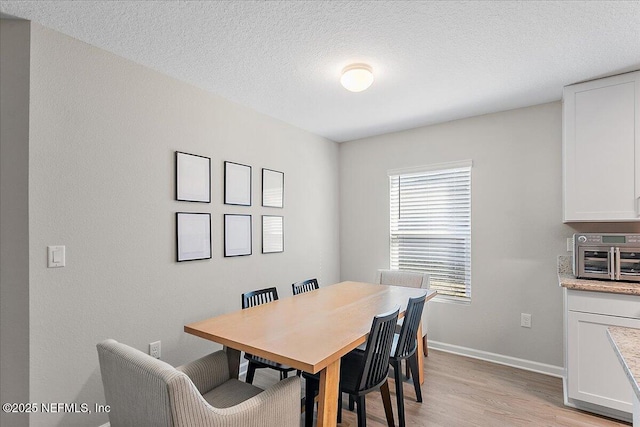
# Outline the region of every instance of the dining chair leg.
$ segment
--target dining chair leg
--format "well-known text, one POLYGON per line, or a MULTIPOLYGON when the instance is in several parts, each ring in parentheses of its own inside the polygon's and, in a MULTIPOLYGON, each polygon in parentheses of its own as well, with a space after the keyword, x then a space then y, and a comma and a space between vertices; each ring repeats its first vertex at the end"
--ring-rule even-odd
POLYGON ((312 427, 313 423, 314 407, 314 402, 315 394, 319 387, 319 385, 314 381, 310 379, 305 379, 305 427, 312 427))
POLYGON ((411 376, 410 367, 408 362, 405 362, 405 376, 407 380, 411 378, 411 376))
POLYGON ((286 371, 280 371, 280 379, 281 381, 287 378, 288 376, 288 372, 286 371))
POLYGON ((401 369, 401 360, 396 360, 391 363, 393 367, 395 383, 399 423, 400 427, 405 427, 404 407, 403 384, 401 369))
POLYGON ((380 386, 380 392, 382 397, 384 409, 388 427, 395 427, 391 402, 389 387, 388 380, 387 380, 380 386))
POLYGON ((355 401, 353 396, 351 395, 349 395, 349 403, 348 407, 350 411, 353 411, 355 408, 355 401))
POLYGON ((427 339, 427 335, 425 332, 425 335, 423 337, 423 352, 425 357, 428 357, 428 352, 427 339))
POLYGON ((366 414, 365 399, 365 395, 362 395, 357 397, 357 417, 358 427, 366 427, 366 414))
POLYGON ((246 379, 246 383, 251 384, 253 383, 254 376, 256 369, 256 365, 251 362, 249 362, 247 370, 246 379))
POLYGON ((337 423, 341 423, 342 421, 342 394, 343 393, 339 392, 337 414, 337 423))
POLYGON ((413 377, 413 382, 416 395, 416 402, 422 402, 421 386, 419 380, 418 381, 419 376, 418 367, 418 359, 417 361, 418 355, 416 351, 412 356, 407 359, 407 361, 411 369, 413 377))

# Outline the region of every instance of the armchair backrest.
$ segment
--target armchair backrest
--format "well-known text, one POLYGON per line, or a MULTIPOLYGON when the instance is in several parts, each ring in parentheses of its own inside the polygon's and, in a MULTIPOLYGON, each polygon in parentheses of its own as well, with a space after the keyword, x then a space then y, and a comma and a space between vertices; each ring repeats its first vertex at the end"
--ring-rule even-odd
POLYGON ((415 271, 399 270, 390 270, 378 269, 375 283, 380 284, 429 289, 429 274, 415 271))
POLYGON ((170 405, 169 391, 167 385, 175 377, 185 375, 170 365, 114 340, 110 339, 102 342, 97 345, 100 367, 106 402, 111 408, 109 415, 111 427, 132 426, 143 426, 174 427, 170 405))
POLYGON ((293 377, 277 383, 265 391, 234 379, 230 379, 228 355, 220 350, 176 368, 133 348, 110 339, 97 345, 106 402, 110 406, 109 419, 111 427, 196 427, 213 426, 240 427, 299 427, 300 378, 293 377))

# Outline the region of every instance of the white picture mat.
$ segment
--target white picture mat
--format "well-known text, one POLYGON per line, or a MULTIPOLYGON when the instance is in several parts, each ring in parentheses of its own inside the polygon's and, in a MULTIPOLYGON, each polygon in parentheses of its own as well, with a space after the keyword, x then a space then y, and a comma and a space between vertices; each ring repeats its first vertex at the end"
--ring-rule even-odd
POLYGON ((178 261, 182 261, 211 258, 211 229, 210 214, 177 213, 177 229, 178 261))
POLYGON ((281 216, 263 216, 262 219, 263 243, 263 253, 284 252, 284 218, 281 216))
POLYGON ((210 202, 211 193, 210 190, 210 160, 209 158, 177 152, 176 156, 177 191, 176 196, 177 200, 187 201, 210 202))
POLYGON ((263 169, 263 184, 262 205, 266 207, 276 207, 281 208, 283 207, 284 189, 284 173, 267 169, 263 169))
POLYGON ((233 215, 229 214, 224 216, 225 224, 225 256, 251 255, 252 251, 251 215, 233 215))
POLYGON ((242 165, 230 162, 225 162, 225 204, 243 205, 250 206, 251 204, 251 167, 246 165, 242 165))

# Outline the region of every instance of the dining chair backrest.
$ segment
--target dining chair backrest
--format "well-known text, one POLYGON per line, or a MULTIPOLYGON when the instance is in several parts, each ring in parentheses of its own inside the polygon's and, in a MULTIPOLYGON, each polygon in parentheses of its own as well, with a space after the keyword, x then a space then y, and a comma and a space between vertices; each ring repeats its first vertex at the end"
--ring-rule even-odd
POLYGON ((314 290, 319 289, 318 280, 315 278, 310 279, 292 284, 293 295, 296 295, 314 290))
POLYGON ((270 288, 262 289, 249 292, 242 294, 242 308, 244 309, 259 305, 278 300, 278 295, 277 290, 274 286, 270 288))
POLYGON ((407 308, 396 346, 395 353, 391 356, 396 357, 407 357, 415 351, 417 347, 416 335, 421 321, 422 314, 426 299, 426 292, 423 295, 410 298, 408 303, 407 308))
POLYGON ((357 381, 359 391, 364 391, 378 386, 386 380, 389 372, 389 358, 393 341, 395 329, 399 313, 399 307, 395 307, 392 311, 375 316, 373 320, 363 357, 364 362, 357 381))

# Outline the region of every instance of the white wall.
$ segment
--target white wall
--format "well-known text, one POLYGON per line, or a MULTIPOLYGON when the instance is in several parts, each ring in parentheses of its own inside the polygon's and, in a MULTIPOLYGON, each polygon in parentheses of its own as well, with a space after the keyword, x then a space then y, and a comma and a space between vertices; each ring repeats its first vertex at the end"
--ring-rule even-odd
MULTIPOLYGON (((0 402, 29 402, 29 234, 28 214, 29 94, 29 59, 30 25, 24 21, 0 20, 0 243, 0 329, 0 402)), ((0 414, 0 425, 28 426, 28 419, 25 415, 2 412, 0 414)))
POLYGON ((557 280, 556 256, 566 253, 566 240, 574 231, 562 223, 561 182, 561 105, 556 102, 547 104, 472 118, 344 143, 340 145, 341 280, 373 280, 376 268, 389 268, 389 190, 387 170, 472 159, 472 303, 468 305, 434 302, 429 304, 429 340, 558 367, 563 366, 562 293, 557 280), (521 312, 532 314, 532 329, 520 328, 521 312))
MULTIPOLYGON (((162 340, 162 358, 172 364, 181 364, 220 347, 182 332, 184 324, 240 308, 241 292, 276 285, 283 298, 291 295, 290 283, 316 276, 322 285, 339 281, 338 145, 242 107, 51 30, 32 23, 29 198, 30 254, 30 402, 104 402, 95 344, 109 336, 146 352, 151 341, 162 340), (212 157, 212 204, 205 204, 174 201, 174 154, 176 150, 212 157), (175 215, 177 211, 212 212, 213 260, 175 263, 175 215), (253 256, 224 259, 222 213, 249 213, 253 215, 253 256), (227 160, 253 165, 253 207, 223 206, 223 163, 227 160), (261 214, 283 214, 285 218, 285 253, 261 255, 261 214), (285 209, 261 208, 261 167, 285 171, 285 209), (67 267, 46 269, 46 245, 66 245, 67 267)), ((31 417, 31 425, 99 425, 107 421, 106 415, 38 414, 31 417)))

